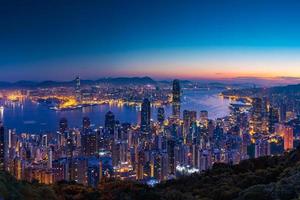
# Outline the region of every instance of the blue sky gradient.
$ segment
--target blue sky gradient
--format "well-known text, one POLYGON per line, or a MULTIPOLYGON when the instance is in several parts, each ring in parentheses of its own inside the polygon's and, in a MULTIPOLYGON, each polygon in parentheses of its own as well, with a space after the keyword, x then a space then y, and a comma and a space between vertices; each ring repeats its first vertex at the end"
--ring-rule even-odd
POLYGON ((22 1, 12 0, 0 2, 0 68, 4 73, 0 73, 0 80, 39 80, 52 79, 57 80, 70 79, 79 74, 84 78, 95 78, 107 76, 123 76, 146 75, 159 79, 175 77, 199 79, 206 77, 219 79, 240 76, 266 77, 289 76, 300 77, 300 26, 300 1, 284 0, 211 0, 204 1, 134 0, 91 1, 67 0, 42 1, 26 0, 22 1))

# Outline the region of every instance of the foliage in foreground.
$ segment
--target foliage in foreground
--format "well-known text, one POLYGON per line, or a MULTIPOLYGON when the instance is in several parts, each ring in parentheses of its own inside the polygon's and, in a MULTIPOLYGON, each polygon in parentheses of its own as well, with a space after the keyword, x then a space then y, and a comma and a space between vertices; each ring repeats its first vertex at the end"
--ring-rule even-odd
POLYGON ((238 165, 233 166, 222 164, 217 164, 210 170, 202 174, 196 174, 165 182, 160 184, 153 188, 133 182, 127 181, 109 181, 102 185, 97 189, 87 187, 71 182, 60 182, 50 186, 34 183, 30 183, 22 181, 18 181, 8 174, 4 172, 0 173, 0 195, 5 199, 35 199, 52 200, 91 199, 108 200, 112 199, 129 200, 150 200, 154 199, 169 200, 229 200, 233 199, 240 200, 265 200, 274 199, 283 200, 298 199, 300 195, 300 147, 298 149, 282 156, 270 157, 265 157, 243 161, 238 165))

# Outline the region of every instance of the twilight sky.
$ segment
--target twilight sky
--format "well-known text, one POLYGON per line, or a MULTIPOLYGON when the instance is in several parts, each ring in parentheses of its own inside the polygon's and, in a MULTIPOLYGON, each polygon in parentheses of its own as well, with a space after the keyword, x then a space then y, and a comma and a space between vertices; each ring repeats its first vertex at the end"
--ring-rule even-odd
POLYGON ((238 77, 262 77, 270 79, 277 77, 284 81, 292 77, 300 77, 300 1, 294 0, 196 0, 89 0, 0 0, 0 81, 33 80, 44 80, 49 79, 58 80, 71 79, 78 75, 86 79, 113 76, 149 76, 159 79, 169 78, 210 79, 220 79, 238 77))

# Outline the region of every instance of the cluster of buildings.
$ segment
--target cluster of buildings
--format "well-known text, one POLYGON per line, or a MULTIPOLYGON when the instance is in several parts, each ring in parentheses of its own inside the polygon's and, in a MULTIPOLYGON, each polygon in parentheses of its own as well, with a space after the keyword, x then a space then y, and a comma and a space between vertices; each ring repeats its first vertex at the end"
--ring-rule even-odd
MULTIPOLYGON (((179 80, 174 80, 172 87, 172 113, 171 117, 166 117, 164 107, 157 108, 157 119, 151 119, 151 100, 146 98, 142 101, 139 124, 120 123, 110 111, 105 114, 105 123, 103 127, 92 127, 89 117, 83 117, 81 128, 73 128, 68 126, 68 119, 62 118, 59 122, 59 129, 57 133, 41 134, 22 134, 18 135, 12 130, 6 130, 2 124, 0 130, 0 168, 14 175, 17 179, 31 181, 36 180, 42 183, 49 184, 59 181, 74 181, 78 183, 95 187, 110 178, 136 180, 152 184, 177 177, 186 174, 199 173, 212 167, 214 163, 238 164, 241 160, 272 155, 278 155, 295 147, 300 142, 300 119, 297 115, 299 111, 289 107, 287 102, 282 101, 276 102, 267 97, 251 97, 251 105, 237 104, 231 104, 229 116, 213 120, 209 119, 207 111, 181 110, 181 89, 179 80)), ((77 81, 75 93, 76 98, 80 98, 79 83, 77 81)))

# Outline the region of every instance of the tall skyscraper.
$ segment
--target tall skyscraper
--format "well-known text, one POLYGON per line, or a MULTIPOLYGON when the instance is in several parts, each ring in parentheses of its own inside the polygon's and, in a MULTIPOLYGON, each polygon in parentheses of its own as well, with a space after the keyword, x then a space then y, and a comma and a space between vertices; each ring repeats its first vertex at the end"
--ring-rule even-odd
POLYGON ((87 129, 90 128, 90 119, 88 117, 84 117, 83 120, 83 129, 87 129))
POLYGON ((63 133, 67 130, 68 126, 68 123, 66 118, 61 118, 59 124, 59 130, 62 134, 63 133))
POLYGON ((143 149, 139 149, 141 150, 138 150, 137 154, 136 173, 136 179, 138 180, 142 180, 144 177, 144 172, 145 158, 146 160, 145 155, 145 153, 143 149))
POLYGON ((108 111, 105 116, 105 129, 111 134, 115 133, 114 132, 115 126, 116 121, 115 123, 115 118, 114 114, 110 111, 108 111))
POLYGON ((91 131, 82 135, 81 140, 82 147, 82 151, 83 155, 88 156, 93 156, 97 155, 98 151, 97 137, 96 132, 92 131, 91 131))
POLYGON ((0 127, 0 171, 3 170, 5 170, 5 142, 4 139, 5 141, 4 133, 5 135, 5 130, 3 125, 1 122, 0 127))
POLYGON ((270 106, 269 111, 269 122, 268 124, 269 128, 268 126, 269 133, 273 134, 275 131, 275 124, 279 122, 279 114, 278 109, 277 109, 272 106, 270 106))
POLYGON ((258 133, 262 133, 262 100, 261 98, 253 98, 252 101, 252 108, 251 115, 250 126, 251 134, 258 133))
POLYGON ((280 105, 279 112, 280 112, 279 117, 280 122, 284 123, 286 120, 287 107, 285 103, 281 103, 280 105))
POLYGON ((164 122, 165 118, 165 111, 163 107, 159 107, 157 113, 157 121, 162 124, 164 122))
POLYGON ((181 93, 180 84, 179 80, 175 79, 173 82, 173 86, 172 95, 173 95, 172 102, 172 111, 173 117, 178 118, 180 118, 180 111, 181 93))
POLYGON ((176 169, 175 162, 175 141, 173 140, 168 140, 167 143, 167 148, 168 158, 169 170, 169 174, 174 175, 175 175, 175 167, 176 169))
POLYGON ((58 142, 59 146, 64 146, 66 142, 66 132, 68 128, 68 123, 66 118, 61 118, 59 122, 59 127, 58 138, 58 142))
POLYGON ((150 131, 150 127, 151 111, 151 107, 150 102, 146 97, 143 101, 141 111, 141 131, 144 132, 148 132, 150 131))
POLYGON ((293 127, 289 126, 284 126, 283 136, 284 142, 284 150, 289 150, 293 149, 293 144, 294 138, 293 131, 293 127))
POLYGON ((76 77, 75 82, 76 82, 75 89, 75 94, 77 102, 81 102, 81 88, 80 77, 78 77, 80 76, 76 77))
POLYGON ((208 119, 208 111, 205 110, 201 110, 200 113, 200 123, 205 124, 203 125, 207 125, 208 119))

